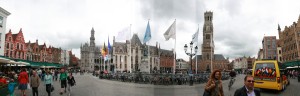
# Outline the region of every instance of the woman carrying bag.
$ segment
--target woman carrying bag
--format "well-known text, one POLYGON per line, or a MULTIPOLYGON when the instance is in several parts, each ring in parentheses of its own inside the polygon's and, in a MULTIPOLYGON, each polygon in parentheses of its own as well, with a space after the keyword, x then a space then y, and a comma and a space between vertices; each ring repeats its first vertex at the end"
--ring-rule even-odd
POLYGON ((69 96, 71 95, 71 87, 77 84, 76 83, 76 82, 73 76, 72 77, 72 73, 69 73, 69 76, 67 78, 68 84, 67 88, 69 92, 69 96))
POLYGON ((48 96, 51 96, 51 93, 53 90, 54 89, 52 85, 53 83, 53 78, 51 74, 50 75, 50 71, 46 72, 46 74, 44 80, 46 86, 46 90, 48 94, 48 96))
POLYGON ((206 96, 224 96, 222 84, 221 75, 221 71, 219 70, 214 70, 210 76, 210 77, 205 87, 205 91, 203 95, 206 96))

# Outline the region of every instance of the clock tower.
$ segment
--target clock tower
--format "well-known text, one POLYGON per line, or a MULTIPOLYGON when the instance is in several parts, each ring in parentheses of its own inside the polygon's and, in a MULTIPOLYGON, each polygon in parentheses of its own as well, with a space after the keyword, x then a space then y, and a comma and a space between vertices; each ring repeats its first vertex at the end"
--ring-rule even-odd
POLYGON ((204 15, 204 19, 205 19, 203 27, 203 37, 202 52, 202 60, 212 60, 210 59, 214 60, 214 49, 213 45, 214 47, 213 32, 213 22, 212 24, 213 16, 213 12, 209 11, 207 12, 205 12, 204 15))

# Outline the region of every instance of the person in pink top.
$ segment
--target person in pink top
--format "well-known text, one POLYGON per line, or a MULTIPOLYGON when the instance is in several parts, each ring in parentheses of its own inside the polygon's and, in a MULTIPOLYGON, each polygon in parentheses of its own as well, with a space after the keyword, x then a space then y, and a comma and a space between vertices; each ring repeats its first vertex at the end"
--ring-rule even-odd
POLYGON ((18 78, 19 84, 19 90, 21 90, 21 94, 23 94, 20 96, 26 96, 25 93, 26 90, 28 85, 27 85, 29 82, 28 74, 25 69, 26 68, 23 68, 20 73, 18 78))

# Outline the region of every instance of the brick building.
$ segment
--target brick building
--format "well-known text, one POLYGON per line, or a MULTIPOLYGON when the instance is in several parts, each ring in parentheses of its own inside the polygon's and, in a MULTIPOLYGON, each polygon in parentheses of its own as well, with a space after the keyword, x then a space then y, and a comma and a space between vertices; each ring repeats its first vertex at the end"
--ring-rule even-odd
POLYGON ((174 69, 174 52, 172 50, 168 50, 160 49, 160 71, 164 73, 169 72, 167 73, 172 73, 174 69))
POLYGON ((289 26, 285 26, 283 31, 280 27, 278 24, 279 43, 280 42, 282 53, 282 62, 292 61, 300 58, 299 56, 300 50, 299 52, 300 36, 300 15, 297 22, 293 22, 293 24, 289 26))
POLYGON ((263 58, 266 59, 276 59, 277 57, 277 47, 276 40, 277 42, 276 37, 277 36, 264 36, 263 41, 262 39, 263 53, 263 58))
POLYGON ((5 51, 4 56, 11 57, 9 58, 23 59, 25 60, 26 59, 26 55, 27 49, 25 43, 23 33, 21 28, 20 31, 16 34, 12 34, 12 32, 10 29, 9 31, 6 35, 5 42, 5 49, 4 47, 5 51))

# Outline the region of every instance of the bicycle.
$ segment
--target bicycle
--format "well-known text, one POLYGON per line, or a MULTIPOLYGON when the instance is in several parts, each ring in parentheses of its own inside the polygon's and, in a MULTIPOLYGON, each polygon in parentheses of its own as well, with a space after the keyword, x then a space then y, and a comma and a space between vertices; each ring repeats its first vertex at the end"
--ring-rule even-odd
POLYGON ((230 90, 232 85, 234 84, 235 80, 232 76, 231 78, 228 86, 229 91, 230 90))

